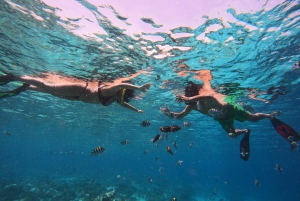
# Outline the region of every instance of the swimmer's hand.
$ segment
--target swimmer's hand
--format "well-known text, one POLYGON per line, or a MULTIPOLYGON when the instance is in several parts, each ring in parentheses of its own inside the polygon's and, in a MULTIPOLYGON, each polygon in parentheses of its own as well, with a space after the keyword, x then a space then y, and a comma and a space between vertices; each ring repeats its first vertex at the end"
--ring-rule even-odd
POLYGON ((166 105, 165 104, 165 108, 161 107, 160 108, 160 109, 164 115, 168 117, 169 118, 173 118, 171 119, 175 118, 175 117, 174 113, 170 111, 169 107, 166 105))
POLYGON ((147 83, 147 84, 142 85, 144 86, 139 87, 139 91, 140 90, 144 92, 148 91, 148 90, 152 84, 151 83, 147 83))
POLYGON ((140 113, 145 113, 143 110, 139 110, 138 108, 137 112, 140 113))
POLYGON ((190 100, 190 98, 185 96, 181 94, 177 94, 179 95, 176 95, 176 97, 175 101, 178 103, 182 102, 186 102, 190 100))

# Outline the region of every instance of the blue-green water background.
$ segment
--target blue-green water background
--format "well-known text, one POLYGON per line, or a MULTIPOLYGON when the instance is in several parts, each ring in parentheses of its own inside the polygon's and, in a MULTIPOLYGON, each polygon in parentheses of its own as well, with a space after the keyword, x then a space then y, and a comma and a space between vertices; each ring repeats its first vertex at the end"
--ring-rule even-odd
MULTIPOLYGON (((294 63, 300 60, 299 53, 299 3, 295 1, 287 1, 268 11, 238 14, 234 8, 227 9, 237 20, 259 28, 251 31, 241 24, 233 23, 214 32, 204 34, 214 43, 203 43, 196 39, 207 27, 215 24, 222 25, 221 19, 207 19, 205 23, 194 29, 183 27, 172 29, 172 33, 191 33, 195 36, 172 41, 166 33, 143 34, 165 37, 163 42, 151 42, 136 34, 137 40, 125 35, 121 29, 113 26, 108 18, 103 17, 96 7, 84 1, 77 1, 98 15, 98 24, 109 34, 98 36, 105 41, 101 43, 76 37, 57 23, 72 23, 63 21, 42 8, 55 9, 34 1, 12 1, 28 10, 22 12, 14 8, 5 1, 1 1, 0 14, 0 70, 18 75, 37 75, 41 72, 51 72, 88 79, 116 78, 129 75, 142 69, 150 72, 133 80, 137 86, 151 81, 153 85, 141 100, 132 100, 133 105, 144 110, 146 114, 138 114, 120 107, 116 103, 109 107, 65 100, 37 92, 25 92, 15 97, 0 100, 0 189, 0 200, 16 200, 20 199, 35 200, 92 200, 114 187, 118 196, 130 200, 169 200, 175 195, 180 201, 216 199, 214 200, 300 200, 300 156, 299 150, 291 151, 289 143, 276 133, 268 119, 255 123, 247 122, 235 124, 237 128, 251 128, 251 155, 249 161, 242 161, 239 157, 239 139, 235 140, 228 139, 226 134, 214 120, 193 112, 183 120, 170 120, 160 113, 159 107, 168 104, 172 110, 179 111, 183 109, 185 104, 175 103, 173 89, 183 90, 183 84, 187 79, 195 81, 191 75, 187 77, 178 77, 176 63, 181 60, 193 70, 207 69, 211 70, 214 78, 212 83, 215 88, 223 86, 228 88, 227 93, 239 95, 238 101, 248 102, 257 112, 282 111, 281 120, 288 123, 296 130, 300 132, 299 119, 299 70, 292 70, 294 63), (175 133, 157 147, 149 141, 158 133, 161 126, 177 124, 181 125, 184 121, 192 122, 192 126, 175 133), (158 50, 157 45, 183 46, 192 47, 189 51, 172 50, 174 56, 158 59, 147 55, 141 48, 146 45, 158 50), (260 97, 270 101, 272 95, 258 93, 267 91, 272 85, 276 88, 284 87, 284 94, 267 103, 249 98, 249 87, 260 97), (89 156, 89 151, 98 146, 104 146, 107 151, 96 157, 89 156), (146 119, 151 122, 151 127, 141 128, 138 123, 146 119), (30 15, 29 10, 46 19, 42 22, 37 20, 30 15), (164 148, 169 144, 175 153, 172 157, 164 148), (274 169, 276 164, 280 164, 283 170, 281 175, 274 169), (119 143, 125 139, 131 140, 129 144, 123 146, 119 143), (175 139, 179 147, 176 151, 171 145, 175 139), (160 88, 166 80, 170 83, 166 88, 160 88), (261 183, 258 189, 254 184, 255 178, 261 183), (182 166, 175 166, 178 160, 183 160, 182 166), (130 58, 131 64, 120 58, 130 58), (164 168, 164 174, 160 174, 159 167, 164 168), (190 141, 194 141, 194 147, 189 147, 190 141), (225 42, 231 35, 235 39, 225 42), (11 135, 5 135, 3 131, 9 131, 11 135), (148 177, 152 178, 153 182, 148 183, 148 177), (108 49, 108 44, 116 50, 108 49), (135 46, 131 50, 128 45, 135 46)), ((1 91, 8 88, 1 86, 1 91)), ((15 87, 10 83, 9 88, 15 87)))

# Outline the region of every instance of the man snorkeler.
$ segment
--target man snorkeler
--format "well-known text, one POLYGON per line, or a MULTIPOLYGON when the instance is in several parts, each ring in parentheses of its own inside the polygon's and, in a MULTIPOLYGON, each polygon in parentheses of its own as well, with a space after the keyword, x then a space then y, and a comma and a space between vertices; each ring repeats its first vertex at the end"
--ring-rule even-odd
POLYGON ((183 111, 178 113, 169 111, 165 108, 161 108, 161 111, 167 116, 179 119, 181 119, 186 116, 192 111, 195 110, 205 115, 212 117, 219 122, 222 127, 228 134, 232 138, 236 138, 240 135, 249 132, 249 129, 235 129, 233 123, 234 125, 234 120, 242 121, 247 121, 256 122, 263 119, 268 118, 272 118, 274 114, 256 113, 251 113, 247 111, 237 104, 236 104, 227 96, 217 92, 213 89, 212 89, 210 81, 212 80, 212 76, 210 71, 202 70, 201 75, 204 85, 199 85, 192 82, 189 82, 187 87, 185 89, 185 95, 180 94, 175 96, 178 103, 182 102, 186 102, 186 106, 183 111))
POLYGON ((185 102, 186 106, 183 111, 178 113, 170 111, 168 107, 164 108, 160 108, 163 114, 171 118, 181 119, 188 115, 192 111, 194 110, 213 118, 218 122, 227 133, 229 137, 234 139, 243 134, 244 134, 244 138, 241 142, 241 149, 240 155, 243 160, 248 160, 250 152, 249 141, 250 129, 236 129, 234 126, 234 120, 237 120, 241 122, 247 121, 256 122, 266 118, 272 119, 275 114, 255 113, 250 113, 234 102, 231 98, 219 93, 212 89, 210 81, 212 80, 212 76, 210 70, 200 70, 200 79, 203 81, 204 85, 199 85, 192 82, 188 82, 188 85, 185 89, 185 95, 180 94, 175 96, 178 103, 185 102))

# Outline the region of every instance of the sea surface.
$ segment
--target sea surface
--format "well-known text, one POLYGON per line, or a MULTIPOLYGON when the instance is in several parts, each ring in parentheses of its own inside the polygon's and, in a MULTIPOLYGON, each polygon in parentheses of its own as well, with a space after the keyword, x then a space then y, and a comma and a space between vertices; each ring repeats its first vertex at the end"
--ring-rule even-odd
MULTIPOLYGON (((147 93, 139 93, 130 103, 146 113, 138 113, 125 109, 114 103, 108 107, 63 99, 39 92, 26 91, 16 96, 0 100, 0 200, 37 200, 66 201, 70 200, 161 201, 169 201, 174 198, 179 201, 202 201, 206 200, 229 201, 300 201, 300 149, 292 150, 290 143, 277 133, 268 119, 257 122, 235 122, 235 128, 249 128, 251 132, 250 139, 251 153, 248 162, 239 157, 241 137, 231 140, 215 120, 194 111, 183 119, 170 119, 163 115, 159 108, 168 105, 172 111, 182 111, 186 104, 175 102, 176 94, 183 94, 186 81, 201 82, 195 75, 200 70, 209 70, 213 76, 212 87, 221 93, 236 97, 236 101, 252 107, 255 112, 270 113, 275 110, 283 112, 277 117, 300 133, 300 69, 295 65, 300 59, 300 1, 269 1, 249 0, 235 2, 214 0, 209 2, 203 1, 116 1, 68 0, 64 1, 36 0, 0 0, 0 71, 19 76, 23 75, 38 76, 44 72, 90 80, 103 80, 110 81, 139 72, 145 72, 131 81, 136 85, 153 84, 147 93), (160 126, 180 125, 182 130, 172 133, 158 145, 149 141, 161 132, 160 126), (105 147, 105 152, 96 156, 90 156, 90 151, 99 146, 105 147), (139 123, 148 119, 151 124, 147 127, 141 127, 139 123), (174 154, 168 154, 165 146, 170 146, 174 154), (276 163, 282 167, 281 173, 275 169, 276 163), (191 127, 183 127, 184 122, 191 122, 191 127), (129 144, 121 145, 122 140, 130 140, 129 144), (177 144, 177 149, 172 145, 175 140, 177 144), (181 165, 176 164, 179 160, 183 161, 181 165), (260 185, 255 184, 256 179, 260 185)), ((1 92, 16 88, 15 82, 0 87, 1 92)))

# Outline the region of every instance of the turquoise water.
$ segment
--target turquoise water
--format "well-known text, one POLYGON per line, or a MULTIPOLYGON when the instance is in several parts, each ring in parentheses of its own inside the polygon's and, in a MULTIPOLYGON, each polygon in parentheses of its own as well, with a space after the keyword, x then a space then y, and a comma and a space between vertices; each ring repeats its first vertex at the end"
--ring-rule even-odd
MULTIPOLYGON (((61 99, 43 93, 27 91, 17 96, 0 100, 0 200, 147 200, 170 200, 174 196, 179 201, 211 200, 238 201, 287 200, 294 201, 300 200, 300 150, 291 151, 289 143, 276 132, 269 121, 235 123, 236 128, 251 128, 251 155, 249 161, 245 162, 239 158, 239 138, 235 140, 229 139, 216 121, 194 111, 182 120, 165 118, 158 108, 167 104, 173 111, 180 111, 186 106, 175 102, 175 94, 183 93, 184 82, 188 80, 199 82, 191 72, 186 76, 178 76, 184 64, 192 71, 204 69, 211 70, 213 77, 212 86, 225 94, 238 96, 237 101, 249 104, 258 112, 283 111, 279 118, 300 133, 299 118, 300 69, 293 69, 294 64, 300 60, 299 51, 300 46, 299 27, 300 6, 298 1, 285 1, 271 4, 267 1, 257 10, 245 13, 232 5, 223 10, 232 18, 204 16, 196 27, 180 26, 162 32, 159 26, 168 27, 168 21, 162 24, 153 16, 145 16, 139 21, 152 31, 133 33, 125 32, 135 25, 114 5, 99 6, 88 1, 79 1, 68 6, 75 10, 78 5, 94 14, 94 22, 88 15, 70 18, 59 16, 60 8, 38 1, 23 1, 1 1, 0 12, 0 70, 17 75, 37 75, 42 72, 50 72, 87 79, 113 80, 143 70, 148 72, 133 79, 138 86, 151 81, 152 86, 146 94, 142 94, 141 100, 134 99, 131 104, 144 110, 144 114, 134 113, 114 104, 108 107, 61 99), (159 127, 169 125, 182 125, 184 121, 192 122, 191 126, 170 135, 168 139, 157 146, 149 141, 160 132, 159 127), (80 23, 91 21, 103 29, 103 33, 95 33, 80 23), (95 157, 88 154, 97 146, 105 146, 105 152, 95 157), (140 123, 147 118, 151 123, 150 127, 140 127, 140 123), (280 175, 274 168, 278 163, 284 169, 280 175), (175 154, 171 156, 166 150, 168 144, 175 154), (107 193, 113 194, 110 199, 101 198, 107 193), (128 145, 119 144, 125 139, 130 140, 128 145), (174 48, 162 52, 161 46, 174 48), (267 93, 271 86, 275 89, 273 94, 267 93), (171 145, 176 139, 178 150, 171 145), (177 160, 183 160, 182 165, 176 166, 177 160), (260 187, 255 186, 256 179, 260 182, 260 187), (120 21, 124 27, 117 26, 120 21), (190 147, 191 140, 195 145, 190 147), (213 27, 218 29, 209 31, 213 27)), ((0 87, 1 91, 14 88, 14 83, 0 87)))

